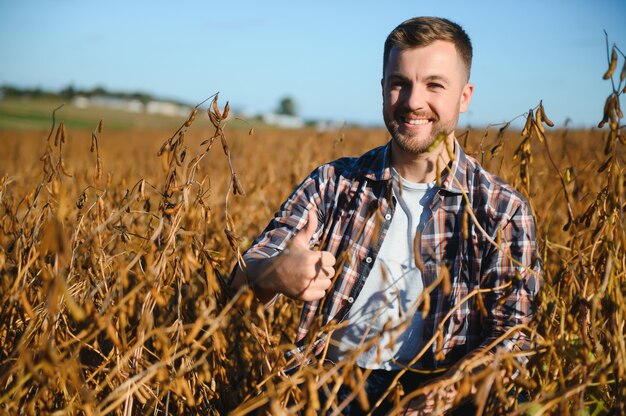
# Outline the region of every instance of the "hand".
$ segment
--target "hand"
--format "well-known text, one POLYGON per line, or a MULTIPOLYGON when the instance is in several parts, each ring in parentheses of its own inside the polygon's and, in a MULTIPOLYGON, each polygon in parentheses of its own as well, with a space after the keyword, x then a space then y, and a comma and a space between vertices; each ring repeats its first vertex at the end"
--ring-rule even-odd
POLYGON ((289 242, 288 248, 281 254, 275 257, 248 261, 248 275, 255 286, 255 290, 261 301, 267 302, 278 292, 296 300, 309 301, 318 300, 324 297, 327 289, 331 286, 335 271, 334 267, 336 260, 331 252, 311 250, 309 243, 317 228, 318 222, 315 207, 309 209, 306 226, 289 242))
POLYGON ((428 391, 409 402, 409 403, 402 415, 413 416, 422 416, 438 414, 442 414, 453 408, 456 396, 458 392, 453 382, 439 389, 435 389, 428 391))

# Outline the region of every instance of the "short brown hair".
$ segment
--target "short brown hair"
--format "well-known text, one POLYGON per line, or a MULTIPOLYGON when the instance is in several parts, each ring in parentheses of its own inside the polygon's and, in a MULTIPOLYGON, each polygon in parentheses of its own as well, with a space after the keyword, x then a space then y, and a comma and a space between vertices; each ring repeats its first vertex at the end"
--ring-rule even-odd
POLYGON ((410 19, 403 22, 394 29, 388 36, 385 42, 384 48, 383 65, 383 78, 391 50, 395 45, 400 49, 406 49, 427 46, 437 40, 449 41, 453 43, 467 69, 467 79, 469 80, 472 58, 472 47, 470 38, 460 25, 444 18, 423 16, 410 19))

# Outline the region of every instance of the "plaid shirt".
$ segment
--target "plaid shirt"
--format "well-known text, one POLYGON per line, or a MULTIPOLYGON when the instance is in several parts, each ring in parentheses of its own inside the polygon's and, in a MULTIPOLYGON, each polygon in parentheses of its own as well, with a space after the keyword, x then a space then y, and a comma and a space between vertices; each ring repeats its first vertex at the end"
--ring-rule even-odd
MULTIPOLYGON (((451 288, 446 296, 440 284, 430 295, 430 309, 424 321, 423 342, 429 341, 439 327, 443 326, 443 337, 438 337, 417 365, 424 368, 434 368, 452 364, 474 349, 487 346, 515 325, 529 323, 534 311, 534 299, 540 287, 540 263, 535 237, 535 226, 529 205, 519 193, 496 176, 487 172, 455 142, 455 158, 441 174, 441 185, 431 204, 432 216, 426 223, 420 237, 424 288, 436 280, 444 265, 449 271, 451 288), (500 243, 500 250, 495 247, 464 213, 467 203, 464 194, 469 199, 469 206, 487 235, 500 243), (482 313, 476 296, 463 300, 472 290, 495 289, 481 294, 486 313, 482 313), (450 318, 444 321, 447 314, 454 309, 450 318)), ((336 256, 341 271, 332 288, 323 300, 305 303, 297 333, 297 342, 305 341, 316 316, 321 312, 324 324, 332 319, 341 320, 359 293, 371 270, 394 213, 396 200, 392 195, 392 178, 390 166, 390 143, 366 153, 359 158, 342 158, 317 168, 296 189, 283 204, 263 233, 257 238, 244 256, 269 257, 280 254, 294 235, 305 226, 309 209, 316 209, 319 221, 318 229, 311 242, 336 256)), ((527 347, 527 334, 518 331, 500 341, 498 345, 510 350, 527 347)), ((320 352, 324 342, 318 341, 315 350, 320 352)))

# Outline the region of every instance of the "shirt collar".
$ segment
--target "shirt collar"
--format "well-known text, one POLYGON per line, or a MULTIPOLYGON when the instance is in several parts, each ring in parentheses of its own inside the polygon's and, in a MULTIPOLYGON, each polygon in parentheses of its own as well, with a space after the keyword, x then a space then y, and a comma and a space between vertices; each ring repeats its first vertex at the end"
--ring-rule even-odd
MULTIPOLYGON (((468 193, 467 180, 467 175, 468 159, 457 140, 455 140, 454 147, 454 159, 451 164, 443 168, 441 175, 442 180, 441 189, 445 190, 452 193, 468 193)), ((388 181, 392 179, 390 154, 391 146, 391 140, 386 145, 374 150, 372 154, 373 157, 370 163, 362 165, 359 173, 369 179, 377 181, 388 181)))
POLYGON ((387 181, 392 179, 390 152, 391 146, 391 141, 388 141, 386 145, 380 147, 372 151, 372 162, 361 165, 359 174, 369 179, 376 181, 387 181))

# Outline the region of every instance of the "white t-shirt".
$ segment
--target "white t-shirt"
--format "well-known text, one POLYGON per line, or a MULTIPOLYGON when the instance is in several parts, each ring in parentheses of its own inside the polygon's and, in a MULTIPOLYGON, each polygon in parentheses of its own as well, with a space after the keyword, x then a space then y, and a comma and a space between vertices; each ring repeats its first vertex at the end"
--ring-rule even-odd
POLYGON ((416 230, 422 230, 425 223, 432 214, 430 204, 437 191, 435 183, 412 183, 402 178, 393 170, 394 183, 393 192, 397 202, 394 214, 383 242, 372 269, 363 287, 344 320, 348 320, 348 325, 333 332, 327 355, 328 359, 337 362, 351 351, 359 348, 382 332, 383 327, 388 320, 393 328, 404 323, 399 330, 384 332, 377 345, 360 354, 357 359, 357 364, 364 368, 384 369, 388 370, 399 369, 412 360, 422 344, 422 325, 421 312, 417 311, 417 300, 423 289, 422 275, 415 265, 413 246, 416 230))

